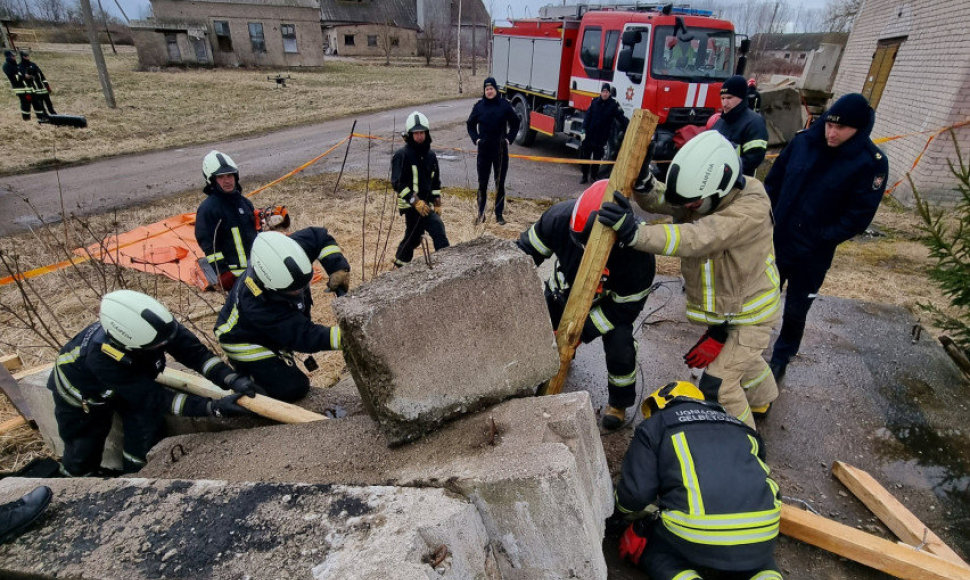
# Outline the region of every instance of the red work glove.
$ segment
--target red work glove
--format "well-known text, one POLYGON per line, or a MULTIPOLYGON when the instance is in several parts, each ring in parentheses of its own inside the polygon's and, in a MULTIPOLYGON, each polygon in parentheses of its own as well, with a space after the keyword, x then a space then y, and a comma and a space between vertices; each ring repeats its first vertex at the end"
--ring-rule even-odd
POLYGON ((639 522, 634 522, 629 525, 624 532, 620 540, 619 547, 619 554, 622 559, 626 559, 638 566, 641 557, 647 544, 647 538, 639 534, 636 528, 639 522))
POLYGON ((219 281, 220 285, 224 290, 228 291, 232 289, 236 281, 236 277, 231 271, 222 272, 219 276, 219 281))
POLYGON ((685 354, 684 358, 685 362, 689 368, 706 368, 709 364, 715 360, 720 353, 727 339, 728 331, 728 325, 726 323, 719 325, 710 327, 693 347, 685 354))

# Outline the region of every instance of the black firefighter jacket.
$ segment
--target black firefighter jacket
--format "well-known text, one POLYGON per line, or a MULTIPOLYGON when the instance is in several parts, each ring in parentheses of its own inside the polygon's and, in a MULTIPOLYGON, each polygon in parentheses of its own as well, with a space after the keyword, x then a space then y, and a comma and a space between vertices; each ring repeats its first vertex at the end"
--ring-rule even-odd
MULTIPOLYGON (((308 286, 299 297, 287 297, 277 292, 267 291, 256 281, 251 266, 233 287, 216 323, 215 333, 228 358, 240 361, 251 362, 288 354, 293 351, 307 353, 338 349, 340 345, 340 328, 316 324, 310 318, 312 299, 308 286)), ((319 260, 328 274, 341 270, 349 270, 350 266, 333 237, 323 227, 309 227, 293 233, 290 237, 299 243, 311 260, 319 260)))
POLYGON ((622 465, 621 477, 615 490, 617 509, 624 514, 637 513, 654 503, 660 510, 660 521, 653 529, 679 549, 692 563, 721 570, 752 570, 763 564, 770 555, 779 530, 781 503, 778 486, 770 477, 761 436, 714 403, 681 398, 673 401, 662 410, 654 413, 637 427, 622 465))
POLYGON ((254 207, 251 201, 241 194, 239 187, 231 193, 223 193, 212 183, 203 188, 207 196, 200 205, 196 214, 195 237, 207 260, 219 274, 230 270, 240 276, 248 264, 248 255, 257 234, 254 207))
MULTIPOLYGON (((598 335, 605 334, 617 326, 634 322, 644 306, 652 284, 655 272, 654 255, 629 248, 613 247, 604 274, 604 279, 597 292, 583 332, 583 340, 588 341, 592 327, 598 335)), ((546 282, 549 290, 567 295, 578 271, 584 249, 571 233, 570 222, 575 200, 559 202, 543 213, 539 220, 520 235, 517 246, 532 257, 537 266, 554 254, 558 260, 553 278, 546 282)), ((595 219, 595 214, 588 219, 595 219)))
POLYGON ((24 82, 26 87, 30 89, 33 93, 43 95, 48 93, 48 89, 46 83, 46 77, 38 65, 30 60, 22 60, 19 66, 19 73, 24 82))
POLYGON ((609 138, 614 122, 619 122, 624 129, 629 124, 618 102, 612 97, 606 100, 598 97, 593 99, 583 118, 584 143, 593 146, 604 146, 609 138))
POLYGON ((441 189, 440 175, 436 154, 430 149, 431 139, 430 133, 423 144, 417 144, 409 139, 407 144, 396 151, 392 159, 392 167, 391 178, 393 187, 398 196, 398 209, 402 211, 412 207, 417 200, 421 200, 430 205, 440 203, 441 189))
POLYGON ((737 106, 727 113, 723 113, 712 129, 718 132, 730 141, 736 148, 741 160, 742 175, 754 176, 756 170, 764 160, 766 153, 768 135, 765 122, 762 116, 748 108, 747 100, 742 100, 737 106))
POLYGON ((490 99, 484 97, 475 104, 469 117, 466 122, 467 131, 473 142, 478 143, 479 152, 497 152, 501 150, 502 141, 506 140, 511 143, 515 138, 520 126, 520 121, 510 103, 499 94, 490 99))
POLYGON ((30 91, 20 73, 19 66, 15 59, 6 58, 2 68, 10 83, 12 91, 18 95, 31 92, 30 91))

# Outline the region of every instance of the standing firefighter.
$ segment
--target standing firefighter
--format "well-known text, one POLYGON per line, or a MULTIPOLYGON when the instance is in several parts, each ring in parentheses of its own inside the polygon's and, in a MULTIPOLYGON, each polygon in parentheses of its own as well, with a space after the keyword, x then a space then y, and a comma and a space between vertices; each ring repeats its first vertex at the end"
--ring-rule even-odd
MULTIPOLYGON (((336 242, 323 227, 311 227, 294 232, 290 237, 278 232, 261 232, 253 243, 251 264, 230 293, 216 323, 215 332, 226 355, 239 372, 249 376, 265 388, 270 396, 289 402, 303 398, 310 389, 309 379, 295 364, 293 352, 313 353, 341 349, 340 328, 316 324, 309 318, 313 302, 309 286, 313 276, 312 260, 319 260, 329 275, 328 288, 340 294, 347 292, 349 281, 349 265, 336 242)), ((311 356, 304 362, 310 372, 317 367, 311 356)))
MULTIPOLYGON (((625 127, 628 121, 618 103, 612 96, 610 83, 603 83, 599 99, 593 99, 583 119, 584 136, 580 150, 580 159, 602 160, 604 156, 604 150, 611 134, 614 123, 618 122, 625 127)), ((594 182, 598 179, 600 165, 585 165, 581 165, 582 175, 581 184, 587 183, 590 176, 594 182)))
POLYGON ((622 194, 601 208, 598 220, 615 229, 620 243, 640 251, 680 257, 686 292, 688 321, 706 327, 703 335, 684 357, 688 367, 704 369, 699 385, 708 399, 718 400, 725 409, 753 428, 752 412, 765 412, 778 393, 774 378, 762 356, 780 312, 779 276, 773 253, 771 212, 767 194, 758 180, 741 176, 739 159, 732 145, 715 131, 705 131, 685 144, 672 160, 665 185, 655 181, 651 173, 634 188, 637 203, 647 211, 674 215, 674 224, 640 225, 622 194))
MULTIPOLYGON (((636 251, 631 248, 613 247, 581 336, 584 344, 602 336, 608 376, 608 405, 604 411, 602 423, 606 430, 616 430, 624 424, 626 409, 634 403, 636 397, 637 345, 633 335, 633 324, 643 308, 651 288, 655 271, 654 255, 636 251)), ((588 239, 608 183, 604 179, 590 186, 578 199, 561 202, 551 207, 527 230, 520 235, 517 246, 533 258, 537 266, 555 254, 557 261, 555 271, 545 286, 545 295, 553 326, 558 327, 588 239)))
POLYGON ((222 288, 228 290, 232 288, 237 278, 245 271, 248 264, 248 255, 257 234, 254 206, 241 192, 238 167, 230 156, 213 149, 204 157, 202 168, 205 186, 203 190, 207 197, 200 205, 196 214, 195 235, 197 242, 205 254, 205 261, 213 268, 222 288))
POLYGON ((10 83, 11 89, 20 101, 20 112, 24 121, 29 121, 31 116, 30 112, 31 106, 31 90, 26 84, 20 72, 19 66, 16 60, 14 51, 10 50, 4 50, 5 61, 2 68, 10 83))
POLYGON ((700 390, 690 382, 674 382, 662 387, 647 398, 642 407, 645 420, 638 425, 623 461, 621 476, 615 491, 616 509, 614 520, 620 515, 633 520, 620 540, 620 554, 645 571, 651 580, 699 580, 704 569, 731 573, 730 578, 749 580, 781 580, 773 554, 780 523, 781 503, 778 485, 771 479, 763 442, 757 433, 729 414, 718 404, 705 400, 700 390), (653 511, 652 505, 659 509, 659 519, 648 516, 653 511))
POLYGON ((484 223, 488 184, 490 176, 493 172, 496 186, 495 211, 496 223, 504 226, 505 184, 509 164, 508 147, 519 131, 520 121, 514 110, 507 100, 499 95, 496 81, 492 76, 484 80, 483 88, 484 96, 475 104, 466 124, 468 135, 478 148, 477 163, 478 185, 478 215, 475 223, 484 223))
POLYGON ((40 67, 30 59, 29 51, 21 50, 20 55, 21 59, 19 65, 20 74, 31 93, 31 101, 39 121, 49 116, 57 114, 52 105, 50 97, 50 85, 40 67))
POLYGON ((75 477, 92 475, 99 469, 105 444, 115 411, 121 416, 124 433, 123 465, 125 473, 137 471, 145 464, 148 451, 162 437, 163 411, 178 416, 225 416, 246 413, 236 402, 243 395, 254 396, 259 389, 250 379, 238 375, 200 342, 196 336, 176 321, 165 307, 149 296, 129 290, 119 290, 105 295, 101 302, 99 322, 93 323, 68 342, 59 354, 47 385, 54 394, 55 416, 64 448, 61 470, 65 475, 75 477), (216 384, 232 389, 236 394, 215 400, 189 394, 175 394, 156 383, 155 379, 166 367, 166 353, 216 384))
POLYGON ((405 146, 396 151, 392 159, 392 178, 393 188, 397 192, 399 213, 405 217, 406 225, 404 236, 397 249, 394 261, 395 266, 400 267, 410 262, 415 249, 420 246, 423 234, 429 232, 436 251, 449 246, 444 224, 440 216, 442 208, 440 174, 436 155, 431 149, 430 123, 424 115, 416 111, 408 116, 404 134, 405 146))

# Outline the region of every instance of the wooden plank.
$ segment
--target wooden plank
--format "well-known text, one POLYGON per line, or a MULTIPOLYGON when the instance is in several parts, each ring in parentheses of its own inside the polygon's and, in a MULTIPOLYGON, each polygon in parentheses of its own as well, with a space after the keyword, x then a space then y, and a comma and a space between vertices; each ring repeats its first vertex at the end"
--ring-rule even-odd
MULTIPOLYGON (((285 423, 300 423, 325 420, 326 416, 302 408, 298 406, 280 401, 267 396, 257 395, 253 397, 241 397, 238 402, 243 407, 261 416, 285 423)), ((204 378, 190 373, 171 368, 167 368, 156 378, 156 382, 178 390, 205 397, 216 399, 229 395, 230 391, 221 388, 204 378)))
POLYGON ((923 546, 923 549, 960 566, 967 567, 967 563, 878 482, 867 472, 837 460, 832 466, 832 473, 903 542, 911 546, 923 546))
MULTIPOLYGON (((557 342, 560 359, 559 373, 543 388, 543 394, 557 394, 561 392, 596 291, 616 238, 615 232, 597 221, 592 229, 557 332, 557 342)), ((633 184, 638 175, 659 118, 648 110, 638 109, 633 112, 607 186, 602 202, 612 202, 614 190, 630 197, 633 184)))
POLYGON ((23 362, 21 358, 16 353, 11 355, 5 355, 0 358, 0 363, 10 372, 14 372, 21 369, 23 366, 23 362))
POLYGON ((12 374, 13 378, 19 381, 24 378, 31 375, 49 370, 49 369, 53 368, 53 363, 46 363, 48 364, 41 365, 20 370, 12 374))
POLYGON ((13 375, 4 367, 0 367, 0 389, 5 394, 16 411, 25 419, 29 421, 33 419, 33 415, 26 398, 23 394, 15 374, 13 375))
POLYGON ((0 423, 0 436, 5 435, 9 432, 20 427, 28 424, 28 421, 23 416, 19 416, 7 420, 0 423))
POLYGON ((904 580, 970 580, 970 570, 928 553, 918 551, 911 547, 903 546, 843 524, 788 505, 783 505, 781 516, 781 533, 793 538, 826 550, 904 580))

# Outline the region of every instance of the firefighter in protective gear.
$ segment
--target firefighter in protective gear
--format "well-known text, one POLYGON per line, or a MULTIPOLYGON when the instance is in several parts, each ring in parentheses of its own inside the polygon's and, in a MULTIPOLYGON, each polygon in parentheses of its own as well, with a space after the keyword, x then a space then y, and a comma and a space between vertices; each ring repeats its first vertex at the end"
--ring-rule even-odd
POLYGON ((24 121, 29 121, 31 116, 30 112, 31 106, 31 90, 26 84, 20 72, 18 64, 15 57, 15 52, 11 50, 4 50, 5 61, 2 68, 10 83, 11 89, 20 101, 20 112, 24 121))
MULTIPOLYGON (((624 424, 626 409, 636 401, 637 345, 633 335, 635 321, 644 306, 652 285, 655 272, 654 255, 620 247, 614 247, 610 254, 603 276, 581 335, 582 342, 587 343, 602 336, 608 376, 608 405, 604 412, 602 424, 606 430, 616 430, 624 424)), ((553 275, 545 284, 545 295, 553 326, 558 327, 562 315, 608 182, 603 179, 589 187, 578 199, 561 202, 551 207, 528 229, 521 234, 517 242, 518 247, 531 256, 537 266, 554 255, 557 260, 553 275)))
POLYGON ((626 530, 620 542, 620 554, 644 570, 652 580, 697 580, 705 570, 730 573, 732 578, 758 580, 781 580, 773 554, 780 523, 781 501, 778 485, 771 479, 763 442, 758 434, 715 403, 707 400, 695 385, 685 382, 672 382, 654 392, 643 403, 645 420, 638 425, 623 461, 621 475, 615 490, 616 511, 611 519, 621 516, 634 522, 626 530))
MULTIPOLYGON (((295 232, 289 237, 279 232, 261 232, 253 244, 250 266, 230 293, 215 325, 215 333, 226 355, 237 370, 261 385, 270 396, 290 402, 303 398, 310 389, 309 379, 295 364, 293 352, 313 353, 341 349, 340 328, 312 323, 310 315, 313 302, 309 286, 313 276, 312 260, 319 260, 329 276, 328 288, 339 294, 347 291, 350 266, 333 237, 323 227, 310 227, 295 232)), ((316 364, 308 361, 307 366, 312 371, 316 364)))
POLYGON ((752 176, 765 158, 768 135, 764 117, 748 108, 748 84, 742 76, 736 74, 725 81, 721 89, 722 114, 713 126, 713 130, 719 132, 735 146, 741 161, 741 168, 743 175, 752 176))
POLYGON ((241 192, 238 167, 230 156, 213 149, 204 157, 202 168, 206 198, 200 205, 196 213, 195 238, 205 254, 205 260, 213 267, 223 289, 230 290, 249 264, 248 255, 257 234, 257 230, 254 205, 241 192))
POLYGON ((50 85, 40 67, 30 59, 29 51, 21 50, 20 55, 19 72, 31 95, 31 102, 38 120, 45 120, 48 116, 57 114, 52 105, 50 97, 50 85))
POLYGON ((250 379, 240 376, 201 343, 198 338, 177 321, 165 307, 149 296, 129 290, 118 290, 105 295, 101 302, 99 321, 88 326, 68 342, 59 353, 48 382, 55 404, 55 416, 64 447, 60 470, 67 476, 87 476, 96 472, 101 463, 104 446, 116 411, 121 417, 124 433, 123 466, 125 472, 134 472, 144 466, 149 449, 161 439, 163 424, 162 413, 191 417, 232 415, 246 413, 236 402, 244 392, 254 393, 257 388, 250 379), (166 352, 182 364, 200 373, 216 384, 233 390, 237 393, 218 400, 188 394, 175 394, 156 383, 155 379, 166 367, 166 352))
POLYGON ((424 233, 429 233, 436 251, 450 246, 441 217, 442 205, 440 175, 436 155, 431 149, 430 125, 426 116, 416 110, 408 116, 402 136, 407 144, 396 151, 392 159, 391 175, 393 187, 398 197, 398 211, 406 220, 405 232, 395 254, 394 265, 400 267, 410 262, 415 249, 419 247, 424 233))
POLYGON ((600 221, 616 230, 620 243, 640 251, 681 257, 681 270, 685 283, 688 321, 705 326, 705 333, 684 358, 690 366, 704 369, 699 385, 707 398, 718 401, 725 409, 753 428, 752 410, 763 413, 778 394, 777 385, 761 354, 769 343, 772 329, 780 314, 779 278, 772 242, 772 219, 767 193, 759 180, 740 175, 740 162, 733 146, 716 131, 707 131, 690 140, 673 158, 665 185, 656 181, 651 174, 633 190, 637 203, 647 212, 671 214, 675 219, 673 224, 638 224, 627 200, 616 195, 616 203, 604 204, 599 215, 600 221))

